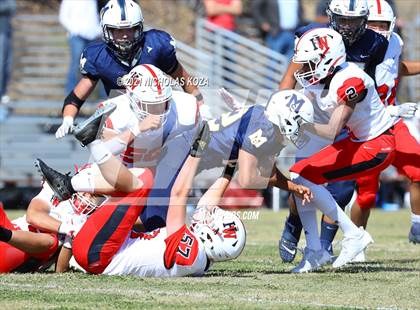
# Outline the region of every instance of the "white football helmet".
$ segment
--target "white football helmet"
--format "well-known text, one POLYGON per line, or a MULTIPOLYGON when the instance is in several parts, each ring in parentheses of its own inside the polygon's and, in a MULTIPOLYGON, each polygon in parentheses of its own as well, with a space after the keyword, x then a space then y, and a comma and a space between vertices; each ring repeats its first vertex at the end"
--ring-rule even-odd
POLYGON ((361 37, 365 31, 369 13, 367 0, 331 0, 327 9, 326 12, 329 18, 332 28, 341 34, 346 45, 351 45, 361 37))
POLYGON ((90 193, 81 193, 77 192, 71 196, 70 200, 69 200, 72 207, 75 213, 79 215, 83 214, 85 215, 89 215, 91 214, 101 206, 105 199, 105 197, 100 195, 94 195, 90 193))
POLYGON ((160 116, 163 124, 170 109, 170 102, 172 98, 172 89, 170 85, 170 79, 159 69, 152 65, 144 64, 134 67, 128 74, 124 76, 122 80, 127 92, 132 110, 136 115, 139 120, 143 120, 147 116, 151 114, 160 116))
POLYGON ((337 32, 330 28, 317 28, 308 31, 302 35, 298 41, 296 41, 295 52, 293 58, 293 62, 303 64, 302 68, 294 73, 296 79, 304 88, 319 82, 334 72, 336 68, 345 62, 346 58, 346 49, 341 35, 337 32))
POLYGON ((271 96, 266 107, 266 114, 269 120, 280 129, 280 133, 287 137, 290 141, 296 145, 296 147, 301 148, 307 143, 308 139, 299 129, 302 124, 307 123, 313 123, 314 119, 314 112, 312 103, 305 95, 300 92, 293 90, 283 90, 275 93, 271 96))
POLYGON ((140 6, 132 0, 110 0, 102 9, 100 14, 104 40, 107 44, 121 60, 131 62, 139 50, 143 36, 143 24, 144 20, 140 6), (116 29, 133 29, 132 38, 125 36, 121 38, 115 38, 114 31, 116 29))
POLYGON ((383 0, 368 0, 369 9, 368 25, 366 27, 377 32, 381 34, 389 40, 389 39, 392 34, 394 30, 396 18, 393 11, 391 6, 389 5, 387 1, 383 0), (385 30, 379 29, 375 27, 369 26, 369 22, 384 22, 388 23, 388 28, 385 30))
POLYGON ((216 207, 211 213, 211 218, 207 225, 200 221, 195 223, 191 228, 198 240, 202 242, 206 253, 210 261, 215 262, 225 261, 235 259, 241 254, 246 242, 246 231, 244 226, 240 219, 233 213, 216 207))

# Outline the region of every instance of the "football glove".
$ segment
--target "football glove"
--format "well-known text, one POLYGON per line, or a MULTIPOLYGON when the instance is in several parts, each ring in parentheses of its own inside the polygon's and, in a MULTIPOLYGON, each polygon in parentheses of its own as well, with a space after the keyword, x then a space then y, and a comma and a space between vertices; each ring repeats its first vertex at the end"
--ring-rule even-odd
POLYGON ((56 138, 58 139, 62 138, 71 132, 73 125, 73 121, 74 121, 73 117, 69 116, 65 116, 61 125, 57 130, 55 134, 56 138))
POLYGON ((386 106, 388 107, 386 108, 391 115, 391 116, 407 118, 413 118, 418 108, 418 103, 408 102, 395 106, 393 105, 386 106))

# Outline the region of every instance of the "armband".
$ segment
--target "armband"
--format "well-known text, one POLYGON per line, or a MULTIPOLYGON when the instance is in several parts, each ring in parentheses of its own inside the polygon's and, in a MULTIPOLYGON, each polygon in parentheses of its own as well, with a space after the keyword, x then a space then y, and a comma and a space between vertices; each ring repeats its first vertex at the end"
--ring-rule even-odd
POLYGON ((66 105, 72 105, 76 107, 79 110, 83 104, 84 104, 85 100, 80 100, 82 99, 78 98, 74 92, 75 91, 71 91, 68 96, 64 99, 64 103, 62 111, 63 112, 66 105))

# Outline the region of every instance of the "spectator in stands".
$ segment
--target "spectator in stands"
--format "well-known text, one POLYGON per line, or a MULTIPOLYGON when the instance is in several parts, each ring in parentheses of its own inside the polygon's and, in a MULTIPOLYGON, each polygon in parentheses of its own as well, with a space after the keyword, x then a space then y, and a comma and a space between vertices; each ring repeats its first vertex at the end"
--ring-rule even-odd
POLYGON ((252 8, 253 16, 257 25, 263 33, 266 45, 271 49, 280 53, 289 58, 292 58, 294 47, 294 32, 303 22, 303 10, 301 0, 254 0, 251 2, 252 8))
POLYGON ((6 96, 7 90, 7 86, 10 79, 11 70, 12 66, 12 29, 11 20, 16 10, 16 4, 15 0, 1 0, 0 3, 0 94, 1 104, 7 104, 10 100, 8 96, 6 96))
POLYGON ((80 56, 85 47, 99 37, 102 33, 99 21, 99 17, 97 4, 97 0, 87 0, 81 1, 67 0, 63 0, 60 7, 59 18, 60 22, 67 31, 68 33, 68 41, 70 49, 70 63, 68 71, 66 86, 66 94, 70 93, 74 88, 78 82, 80 56))
POLYGON ((235 17, 242 14, 242 0, 204 0, 205 13, 207 17, 207 20, 218 26, 231 31, 235 31, 236 29, 235 17))

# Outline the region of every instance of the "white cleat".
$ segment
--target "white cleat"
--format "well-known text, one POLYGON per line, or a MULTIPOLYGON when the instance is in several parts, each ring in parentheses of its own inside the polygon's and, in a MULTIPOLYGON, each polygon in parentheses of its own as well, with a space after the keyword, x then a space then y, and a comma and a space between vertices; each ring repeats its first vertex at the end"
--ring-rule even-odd
POLYGON ((364 251, 362 251, 354 257, 351 261, 353 263, 362 263, 366 262, 367 258, 366 260, 366 255, 364 251))
POLYGON ((330 262, 331 262, 331 256, 326 250, 322 249, 318 251, 311 250, 307 246, 304 250, 304 254, 301 262, 300 262, 298 266, 297 266, 290 271, 293 273, 304 273, 314 271, 318 269, 324 265, 330 262))
POLYGON ((369 233, 362 228, 359 228, 360 232, 359 236, 353 236, 345 237, 342 242, 342 249, 340 254, 334 262, 332 266, 335 268, 341 267, 350 262, 361 252, 371 243, 373 243, 373 240, 369 233))

